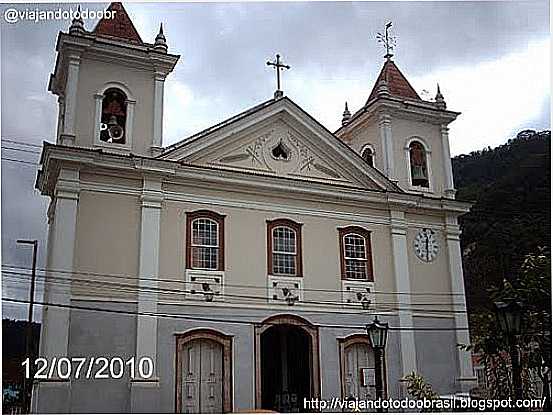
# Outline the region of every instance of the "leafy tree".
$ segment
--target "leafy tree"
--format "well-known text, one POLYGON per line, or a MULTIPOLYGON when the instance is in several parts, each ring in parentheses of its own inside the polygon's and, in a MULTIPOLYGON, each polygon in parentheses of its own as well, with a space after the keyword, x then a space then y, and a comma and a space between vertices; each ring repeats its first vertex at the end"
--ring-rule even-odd
MULTIPOLYGON (((436 400, 440 398, 438 394, 434 391, 431 385, 419 374, 412 372, 406 376, 402 379, 406 382, 407 391, 410 396, 417 400, 436 400)), ((432 409, 423 409, 422 412, 433 412, 432 409)))
MULTIPOLYGON (((520 352, 524 398, 534 398, 541 394, 551 409, 549 390, 551 367, 551 266, 550 253, 544 249, 540 249, 535 253, 527 255, 521 267, 518 280, 512 283, 505 280, 502 286, 489 289, 489 302, 515 300, 523 304, 522 323, 522 332, 517 341, 520 352), (543 382, 543 389, 539 391, 535 390, 530 378, 530 370, 536 371, 543 382)), ((513 395, 513 386, 511 376, 510 359, 506 351, 509 347, 507 338, 498 326, 493 310, 480 312, 472 316, 472 346, 467 348, 479 354, 480 363, 485 367, 488 385, 484 397, 495 399, 505 399, 513 395)))

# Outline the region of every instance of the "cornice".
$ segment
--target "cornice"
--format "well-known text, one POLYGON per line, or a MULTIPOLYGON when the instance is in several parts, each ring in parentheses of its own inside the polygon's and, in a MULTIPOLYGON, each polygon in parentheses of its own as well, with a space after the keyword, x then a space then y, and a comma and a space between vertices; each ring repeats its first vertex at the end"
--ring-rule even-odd
POLYGON ((84 57, 108 63, 118 63, 133 68, 150 70, 167 75, 173 70, 180 56, 172 54, 159 52, 150 44, 131 44, 113 39, 106 38, 87 33, 76 35, 59 32, 56 45, 57 57, 54 72, 50 77, 49 90, 57 95, 61 94, 63 89, 59 85, 63 85, 65 62, 69 56, 84 57))
POLYGON ((369 102, 354 114, 348 124, 344 127, 340 127, 334 134, 341 136, 353 130, 363 123, 374 114, 380 116, 385 115, 417 121, 427 122, 442 126, 446 126, 457 118, 462 113, 437 108, 433 102, 410 100, 392 96, 384 98, 376 98, 369 102))
POLYGON ((454 217, 469 211, 471 204, 450 199, 396 192, 375 190, 345 185, 263 175, 224 169, 186 164, 178 162, 131 155, 112 154, 100 149, 88 149, 46 144, 41 159, 43 167, 37 178, 36 186, 44 195, 52 195, 53 189, 60 166, 79 166, 133 173, 142 177, 146 175, 155 176, 185 185, 217 186, 219 188, 240 189, 257 193, 265 191, 281 194, 285 197, 295 195, 323 200, 357 203, 382 204, 385 209, 402 211, 410 213, 423 211, 448 213, 454 217))

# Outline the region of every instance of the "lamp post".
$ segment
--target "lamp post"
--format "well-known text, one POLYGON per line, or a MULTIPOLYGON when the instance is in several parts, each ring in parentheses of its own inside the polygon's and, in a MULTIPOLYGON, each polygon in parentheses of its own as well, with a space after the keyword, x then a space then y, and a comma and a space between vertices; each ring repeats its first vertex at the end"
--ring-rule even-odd
MULTIPOLYGON (((35 284, 38 241, 36 240, 17 240, 17 244, 25 244, 33 246, 32 269, 30 291, 29 305, 26 335, 25 352, 27 357, 32 361, 30 354, 31 352, 31 346, 32 326, 35 284)), ((30 406, 30 391, 28 387, 28 383, 26 377, 23 380, 23 397, 25 408, 25 410, 29 410, 30 406)))
POLYGON ((366 328, 370 343, 374 351, 375 361, 375 383, 376 395, 378 399, 384 399, 383 357, 387 339, 388 329, 388 323, 381 323, 376 315, 374 321, 366 326, 366 328))
POLYGON ((513 299, 506 299, 508 300, 495 302, 496 312, 500 328, 506 335, 508 340, 510 357, 512 369, 512 377, 515 399, 522 399, 523 397, 522 382, 520 360, 516 337, 521 333, 521 323, 522 307, 521 303, 513 299))

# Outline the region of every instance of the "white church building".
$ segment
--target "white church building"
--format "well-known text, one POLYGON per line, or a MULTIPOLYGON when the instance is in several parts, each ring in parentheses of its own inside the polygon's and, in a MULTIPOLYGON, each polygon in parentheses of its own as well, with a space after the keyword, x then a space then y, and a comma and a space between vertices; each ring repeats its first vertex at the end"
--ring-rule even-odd
POLYGON ((93 374, 107 361, 147 358, 151 365, 131 373, 128 365, 119 379, 107 367, 108 379, 54 375, 33 385, 33 412, 185 412, 304 411, 303 399, 375 399, 375 358, 365 327, 376 317, 389 325, 382 377, 385 398, 406 397, 404 376, 414 371, 422 375, 442 396, 466 391, 474 379, 470 354, 456 346, 469 343, 458 219, 471 205, 455 200, 447 126, 460 115, 448 109, 439 90, 434 101, 422 100, 388 54, 364 106, 351 115, 346 106, 341 129, 331 132, 279 90, 272 98, 170 146, 163 146, 163 85, 180 58, 170 52, 162 30, 151 44, 142 40, 120 2, 109 5, 117 12, 115 20, 101 20, 91 32, 75 19, 67 33, 60 32, 56 43, 57 59, 48 87, 59 101, 58 129, 54 144, 45 142, 35 187, 50 200, 47 266, 40 357, 95 357, 93 374))

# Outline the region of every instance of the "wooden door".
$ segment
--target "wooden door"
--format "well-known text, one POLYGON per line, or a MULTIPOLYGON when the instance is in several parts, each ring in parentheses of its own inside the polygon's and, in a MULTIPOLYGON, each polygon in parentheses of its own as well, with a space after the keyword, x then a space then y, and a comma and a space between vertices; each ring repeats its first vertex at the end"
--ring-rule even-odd
POLYGON ((223 359, 222 346, 218 343, 214 341, 206 339, 198 339, 186 343, 182 351, 181 360, 182 388, 181 392, 182 402, 182 412, 187 413, 223 413, 223 359))
POLYGON ((374 381, 374 357, 372 351, 368 345, 360 342, 352 344, 345 348, 344 352, 345 356, 345 369, 343 382, 345 382, 345 398, 356 398, 360 400, 364 400, 375 399, 376 395, 374 381))

